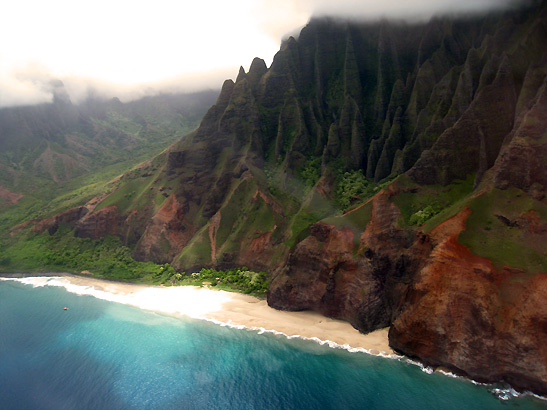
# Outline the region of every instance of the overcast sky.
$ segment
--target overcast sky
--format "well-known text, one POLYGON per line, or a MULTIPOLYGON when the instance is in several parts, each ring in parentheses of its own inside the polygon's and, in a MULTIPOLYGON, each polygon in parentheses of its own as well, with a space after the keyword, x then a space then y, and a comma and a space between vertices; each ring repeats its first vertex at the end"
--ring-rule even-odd
POLYGON ((445 12, 482 10, 507 4, 509 0, 212 0, 98 0, 92 1, 64 0, 16 0, 2 2, 0 6, 0 106, 27 104, 51 100, 50 80, 54 78, 63 80, 72 98, 76 100, 87 94, 90 87, 100 92, 127 98, 155 90, 182 89, 188 91, 206 87, 219 88, 225 78, 234 78, 240 65, 247 69, 254 57, 262 57, 269 66, 283 38, 290 34, 297 34, 313 15, 341 15, 363 18, 393 17, 428 18, 432 15, 445 12))

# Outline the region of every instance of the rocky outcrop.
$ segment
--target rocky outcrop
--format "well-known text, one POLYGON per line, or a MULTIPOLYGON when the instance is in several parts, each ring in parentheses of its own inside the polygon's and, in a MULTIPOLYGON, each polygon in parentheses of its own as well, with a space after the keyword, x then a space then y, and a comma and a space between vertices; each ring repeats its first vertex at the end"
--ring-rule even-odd
POLYGON ((296 246, 285 266, 274 272, 268 296, 268 304, 276 309, 295 310, 316 310, 328 316, 346 320, 364 333, 390 325, 400 312, 403 295, 431 251, 432 245, 428 236, 420 232, 412 232, 397 226, 401 214, 389 198, 394 192, 384 191, 353 212, 369 212, 370 221, 362 233, 358 233, 350 220, 352 213, 342 216, 337 223, 346 226, 337 228, 333 225, 320 222, 310 226, 310 235, 296 246))
POLYGON ((115 235, 119 233, 120 229, 120 216, 117 206, 113 205, 106 207, 92 213, 87 213, 75 223, 75 236, 85 238, 98 239, 110 235, 115 235))
POLYGON ((529 390, 545 395, 547 391, 547 326, 547 274, 530 275, 521 270, 508 267, 494 268, 491 261, 474 255, 457 241, 458 235, 463 228, 469 211, 464 210, 432 231, 434 239, 438 243, 429 257, 426 265, 415 277, 406 297, 406 302, 401 314, 393 323, 389 333, 390 344, 394 349, 412 357, 418 358, 427 365, 445 367, 478 381, 487 382, 504 381, 520 389, 529 390))
POLYGON ((182 204, 176 199, 175 195, 171 195, 157 213, 152 217, 152 221, 148 225, 135 250, 135 254, 140 259, 161 262, 165 260, 170 260, 179 253, 182 248, 187 244, 195 233, 195 229, 191 222, 187 219, 182 204))
POLYGON ((58 230, 60 224, 64 223, 71 225, 81 220, 88 213, 88 209, 85 207, 78 207, 70 209, 52 217, 40 221, 33 226, 33 231, 37 233, 41 233, 47 230, 51 236, 58 230))
MULTIPOLYGON (((509 266, 495 267, 491 260, 477 255, 457 241, 472 210, 466 208, 442 223, 429 233, 403 228, 399 224, 401 215, 397 206, 390 201, 403 193, 396 183, 353 212, 369 209, 351 222, 352 211, 339 218, 336 226, 323 222, 312 225, 309 236, 299 243, 289 257, 287 264, 274 273, 267 301, 274 308, 289 310, 313 309, 331 317, 347 320, 360 330, 366 332, 390 325, 389 341, 393 349, 433 367, 441 366, 481 382, 506 382, 517 388, 545 395, 547 391, 547 330, 544 323, 547 317, 547 273, 536 273, 509 266), (354 233, 362 228, 355 226, 354 221, 366 224, 356 243, 354 233)), ((547 223, 536 211, 530 210, 515 219, 496 214, 501 223, 518 231, 522 242, 545 252, 533 244, 544 243, 547 239, 547 223)), ((484 231, 484 240, 488 240, 488 232, 484 231)))

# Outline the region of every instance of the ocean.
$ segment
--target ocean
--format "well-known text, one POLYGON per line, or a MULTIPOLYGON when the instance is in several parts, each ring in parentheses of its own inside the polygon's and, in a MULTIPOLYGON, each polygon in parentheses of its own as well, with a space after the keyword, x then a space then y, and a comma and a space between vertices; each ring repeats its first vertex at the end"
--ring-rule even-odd
POLYGON ((202 320, 167 315, 68 291, 58 286, 34 286, 28 278, 25 283, 15 280, 0 280, 0 409, 234 409, 521 409, 547 409, 547 402, 529 394, 519 394, 504 386, 484 385, 430 371, 403 358, 388 358, 353 352, 306 340, 246 329, 236 329, 202 320))

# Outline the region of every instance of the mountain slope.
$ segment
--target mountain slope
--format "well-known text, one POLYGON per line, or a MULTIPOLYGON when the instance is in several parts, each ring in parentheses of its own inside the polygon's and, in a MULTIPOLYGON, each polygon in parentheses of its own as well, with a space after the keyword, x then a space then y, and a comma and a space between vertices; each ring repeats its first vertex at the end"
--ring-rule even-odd
POLYGON ((162 95, 123 104, 117 99, 106 101, 91 98, 78 105, 72 104, 66 95, 63 99, 57 96, 52 104, 0 109, 0 166, 3 170, 0 182, 5 188, 28 193, 33 187, 27 179, 32 178, 38 181, 52 181, 58 184, 88 172, 142 155, 157 146, 167 146, 197 126, 198 122, 217 94, 212 91, 192 94, 162 95))
POLYGON ((35 218, 57 209, 69 206, 84 197, 90 198, 100 191, 100 185, 161 151, 199 125, 199 121, 219 93, 211 91, 188 94, 164 94, 122 104, 118 99, 106 100, 91 98, 77 105, 71 103, 59 81, 54 103, 22 107, 0 109, 0 227, 24 221, 31 215, 35 218), (62 199, 62 194, 73 198, 68 202, 62 199))

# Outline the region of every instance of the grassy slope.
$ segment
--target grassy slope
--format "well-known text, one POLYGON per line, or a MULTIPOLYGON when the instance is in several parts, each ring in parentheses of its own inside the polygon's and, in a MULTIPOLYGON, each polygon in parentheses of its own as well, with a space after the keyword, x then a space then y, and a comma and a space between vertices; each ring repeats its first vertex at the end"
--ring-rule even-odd
MULTIPOLYGON (((495 188, 487 189, 478 194, 478 190, 473 190, 474 175, 470 175, 466 180, 456 182, 447 186, 435 185, 419 186, 403 175, 393 182, 393 189, 399 192, 390 199, 396 204, 401 213, 400 225, 405 228, 420 229, 428 232, 466 207, 470 209, 471 213, 466 222, 466 229, 460 233, 458 240, 475 254, 491 260, 497 269, 506 266, 522 269, 531 273, 547 272, 547 253, 539 235, 534 234, 534 228, 526 228, 531 224, 540 224, 547 219, 547 206, 544 202, 533 199, 530 195, 516 188, 501 190, 495 188), (417 218, 428 206, 433 209, 432 213, 422 218, 417 218)), ((360 235, 370 220, 371 212, 371 202, 369 201, 340 216, 332 215, 321 221, 333 225, 338 229, 349 228, 354 232, 355 245, 358 246, 360 235)))
POLYGON ((547 218, 547 205, 543 202, 535 200, 524 192, 515 188, 505 190, 493 189, 474 198, 468 203, 471 213, 466 222, 466 228, 459 236, 459 241, 471 249, 475 254, 490 259, 496 268, 507 266, 523 269, 532 273, 547 272, 547 254, 544 244, 539 240, 535 240, 535 235, 522 226, 526 223, 522 218, 526 214, 539 217, 544 222, 547 218))

